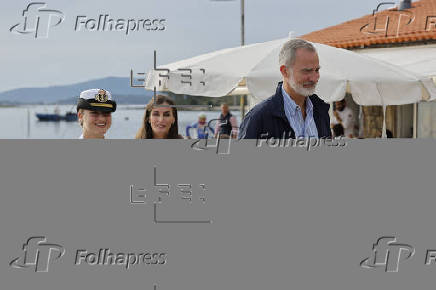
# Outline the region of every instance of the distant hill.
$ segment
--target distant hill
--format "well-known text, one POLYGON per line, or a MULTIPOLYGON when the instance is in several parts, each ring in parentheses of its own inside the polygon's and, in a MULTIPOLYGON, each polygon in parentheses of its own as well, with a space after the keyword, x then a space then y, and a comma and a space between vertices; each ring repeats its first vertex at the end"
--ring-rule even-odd
POLYGON ((0 93, 0 103, 9 104, 53 104, 51 103, 68 104, 75 103, 81 91, 92 88, 103 88, 110 91, 116 101, 122 104, 146 104, 152 97, 154 93, 141 88, 130 88, 130 79, 121 77, 108 77, 106 78, 98 79, 70 85, 54 86, 43 88, 20 88, 0 93))

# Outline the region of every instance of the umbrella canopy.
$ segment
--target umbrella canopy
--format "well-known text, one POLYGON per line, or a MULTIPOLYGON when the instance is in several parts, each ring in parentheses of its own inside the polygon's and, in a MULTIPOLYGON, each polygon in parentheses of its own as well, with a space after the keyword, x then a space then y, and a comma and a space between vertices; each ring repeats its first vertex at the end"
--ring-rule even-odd
MULTIPOLYGON (((249 93, 258 99, 265 99, 274 93, 278 81, 282 79, 279 69, 278 57, 281 46, 289 39, 285 38, 278 40, 221 50, 162 66, 148 73, 145 85, 147 89, 168 90, 174 93, 215 97, 220 97, 229 94, 245 82, 249 93)), ((316 93, 324 100, 328 102, 342 99, 347 91, 352 93, 354 101, 361 105, 397 105, 414 103, 424 99, 436 98, 436 89, 430 78, 404 69, 400 67, 368 56, 355 53, 351 51, 314 43, 319 55, 321 70, 321 74, 316 93)))
POLYGON ((354 51, 371 57, 388 62, 418 74, 421 74, 427 77, 431 77, 436 81, 436 45, 432 44, 432 45, 407 46, 405 47, 379 48, 356 50, 354 51))

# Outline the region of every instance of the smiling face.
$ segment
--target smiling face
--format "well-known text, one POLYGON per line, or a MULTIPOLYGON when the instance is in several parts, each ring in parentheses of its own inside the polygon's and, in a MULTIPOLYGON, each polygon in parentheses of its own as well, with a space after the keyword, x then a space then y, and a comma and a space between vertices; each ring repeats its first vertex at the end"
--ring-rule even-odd
POLYGON ((84 138, 104 138, 104 136, 107 131, 111 126, 112 119, 111 112, 102 112, 86 110, 79 110, 78 115, 79 122, 82 124, 84 138))
MULTIPOLYGON (((169 132, 171 127, 175 123, 175 118, 173 113, 173 109, 170 107, 153 107, 150 114, 150 123, 153 133, 153 138, 167 138, 169 132)), ((165 102, 161 105, 170 105, 165 102)))

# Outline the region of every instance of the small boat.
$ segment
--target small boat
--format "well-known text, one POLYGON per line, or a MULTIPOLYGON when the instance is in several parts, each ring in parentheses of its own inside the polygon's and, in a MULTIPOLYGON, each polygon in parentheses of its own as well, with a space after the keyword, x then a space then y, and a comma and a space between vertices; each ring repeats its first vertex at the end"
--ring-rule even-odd
POLYGON ((65 116, 63 117, 65 121, 69 122, 73 122, 78 120, 78 118, 77 113, 71 112, 66 112, 65 116))
POLYGON ((45 121, 56 122, 63 121, 72 122, 77 121, 77 114, 73 112, 66 112, 66 114, 65 115, 61 115, 57 113, 50 114, 44 113, 46 114, 36 113, 36 117, 37 117, 39 121, 45 121))

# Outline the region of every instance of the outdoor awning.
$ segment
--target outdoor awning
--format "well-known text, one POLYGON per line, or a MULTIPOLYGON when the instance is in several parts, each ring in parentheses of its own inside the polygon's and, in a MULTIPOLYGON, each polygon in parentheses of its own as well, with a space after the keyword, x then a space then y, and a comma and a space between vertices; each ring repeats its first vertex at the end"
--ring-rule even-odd
POLYGON ((355 50, 352 51, 362 54, 397 65, 412 72, 423 75, 432 79, 436 86, 436 43, 431 45, 409 46, 386 48, 370 48, 355 50))
MULTIPOLYGON (((249 93, 258 100, 266 99, 274 92, 278 81, 283 80, 279 70, 278 57, 282 45, 290 39, 284 38, 277 40, 221 50, 198 56, 192 58, 161 66, 149 72, 145 84, 146 89, 162 91, 171 91, 178 94, 183 94, 214 97, 219 97, 231 94, 249 93)), ((347 91, 352 93, 354 101, 361 105, 400 105, 414 103, 436 97, 436 88, 431 78, 422 75, 393 64, 347 50, 336 48, 318 43, 314 43, 320 57, 321 75, 316 92, 321 98, 328 102, 342 99, 347 91)))

